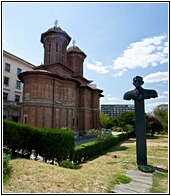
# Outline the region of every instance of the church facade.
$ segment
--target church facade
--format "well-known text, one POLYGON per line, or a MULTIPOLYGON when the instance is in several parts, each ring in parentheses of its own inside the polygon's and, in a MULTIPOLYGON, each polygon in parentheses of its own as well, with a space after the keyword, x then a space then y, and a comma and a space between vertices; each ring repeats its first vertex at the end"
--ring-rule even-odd
POLYGON ((85 132, 91 128, 99 129, 100 101, 100 97, 104 97, 101 93, 104 91, 99 89, 94 85, 91 85, 92 81, 83 77, 83 65, 86 54, 78 47, 74 45, 67 48, 71 40, 71 37, 59 27, 56 25, 47 31, 41 34, 41 42, 44 48, 44 64, 35 67, 34 70, 20 73, 19 78, 24 83, 23 94, 23 104, 21 114, 21 121, 30 125, 48 128, 54 128, 69 127, 75 132, 85 132))

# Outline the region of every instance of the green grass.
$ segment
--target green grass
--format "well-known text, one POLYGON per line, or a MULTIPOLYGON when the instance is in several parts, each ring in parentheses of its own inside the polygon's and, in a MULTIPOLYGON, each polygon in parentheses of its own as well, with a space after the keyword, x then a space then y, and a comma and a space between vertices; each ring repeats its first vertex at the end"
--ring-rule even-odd
POLYGON ((153 177, 153 185, 151 189, 150 190, 151 193, 165 193, 166 191, 166 185, 168 184, 167 177, 168 179, 168 175, 167 173, 163 173, 156 171, 155 170, 153 177))
MULTIPOLYGON (((115 184, 122 182, 126 182, 128 183, 130 179, 125 176, 126 170, 137 170, 136 159, 136 147, 135 137, 130 139, 122 142, 105 152, 102 156, 94 157, 79 165, 79 169, 73 169, 65 168, 44 163, 36 161, 23 159, 14 159, 9 162, 13 168, 10 178, 7 182, 3 184, 3 192, 6 193, 110 193, 115 184)), ((151 193, 167 193, 168 189, 168 171, 167 173, 168 165, 168 140, 167 136, 154 136, 154 138, 147 138, 147 156, 148 164, 155 167, 160 165, 163 169, 163 171, 156 170, 153 174, 153 184, 150 190, 151 193)))

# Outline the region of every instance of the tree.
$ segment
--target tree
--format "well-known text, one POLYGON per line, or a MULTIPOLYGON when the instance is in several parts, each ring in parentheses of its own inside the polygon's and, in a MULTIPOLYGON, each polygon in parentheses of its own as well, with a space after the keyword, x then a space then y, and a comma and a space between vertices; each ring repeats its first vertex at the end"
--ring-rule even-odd
POLYGON ((166 133, 168 133, 168 111, 166 111, 157 107, 154 109, 154 114, 156 118, 160 121, 163 126, 163 131, 166 133))
POLYGON ((100 116, 100 124, 101 128, 108 128, 108 129, 112 127, 112 123, 111 118, 110 116, 103 113, 101 113, 100 116))
POLYGON ((163 126, 161 122, 155 117, 151 115, 147 115, 147 119, 150 125, 149 130, 150 128, 150 132, 153 136, 155 132, 159 132, 159 133, 163 131, 163 126))
POLYGON ((113 122, 114 126, 121 127, 123 130, 124 128, 125 127, 129 127, 126 125, 132 125, 130 126, 135 127, 135 113, 131 111, 129 112, 125 112, 118 116, 113 119, 113 122))
MULTIPOLYGON (((120 127, 124 130, 122 131, 126 131, 126 132, 135 130, 135 112, 133 111, 129 111, 125 112, 118 116, 113 119, 114 128, 115 127, 120 127)), ((146 121, 146 132, 148 132, 149 128, 149 124, 147 120, 146 121)))

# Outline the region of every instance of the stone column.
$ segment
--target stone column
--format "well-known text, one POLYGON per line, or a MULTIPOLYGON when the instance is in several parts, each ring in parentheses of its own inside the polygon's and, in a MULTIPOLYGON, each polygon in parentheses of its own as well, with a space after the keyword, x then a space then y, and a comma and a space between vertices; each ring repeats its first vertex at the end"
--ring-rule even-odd
POLYGON ((147 165, 147 155, 146 138, 146 126, 145 115, 144 104, 144 100, 134 100, 135 102, 135 120, 136 138, 136 147, 137 161, 137 165, 147 165))

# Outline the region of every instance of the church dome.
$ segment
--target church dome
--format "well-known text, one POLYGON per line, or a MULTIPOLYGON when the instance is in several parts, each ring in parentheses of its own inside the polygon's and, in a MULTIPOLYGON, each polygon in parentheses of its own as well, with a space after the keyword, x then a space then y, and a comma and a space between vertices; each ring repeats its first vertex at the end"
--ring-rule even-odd
POLYGON ((67 53, 80 53, 84 55, 86 57, 87 56, 78 46, 72 45, 74 46, 70 46, 67 50, 67 53))
POLYGON ((70 42, 71 38, 68 34, 59 27, 55 26, 50 28, 47 30, 47 31, 41 34, 41 40, 40 40, 42 44, 43 42, 43 40, 45 36, 52 34, 57 34, 65 36, 68 38, 68 44, 70 42))
POLYGON ((49 28, 47 32, 51 31, 58 32, 66 32, 64 31, 59 27, 53 26, 55 27, 49 28))
POLYGON ((67 50, 67 52, 71 52, 69 51, 76 52, 82 52, 79 47, 72 45, 74 46, 70 46, 67 50))

